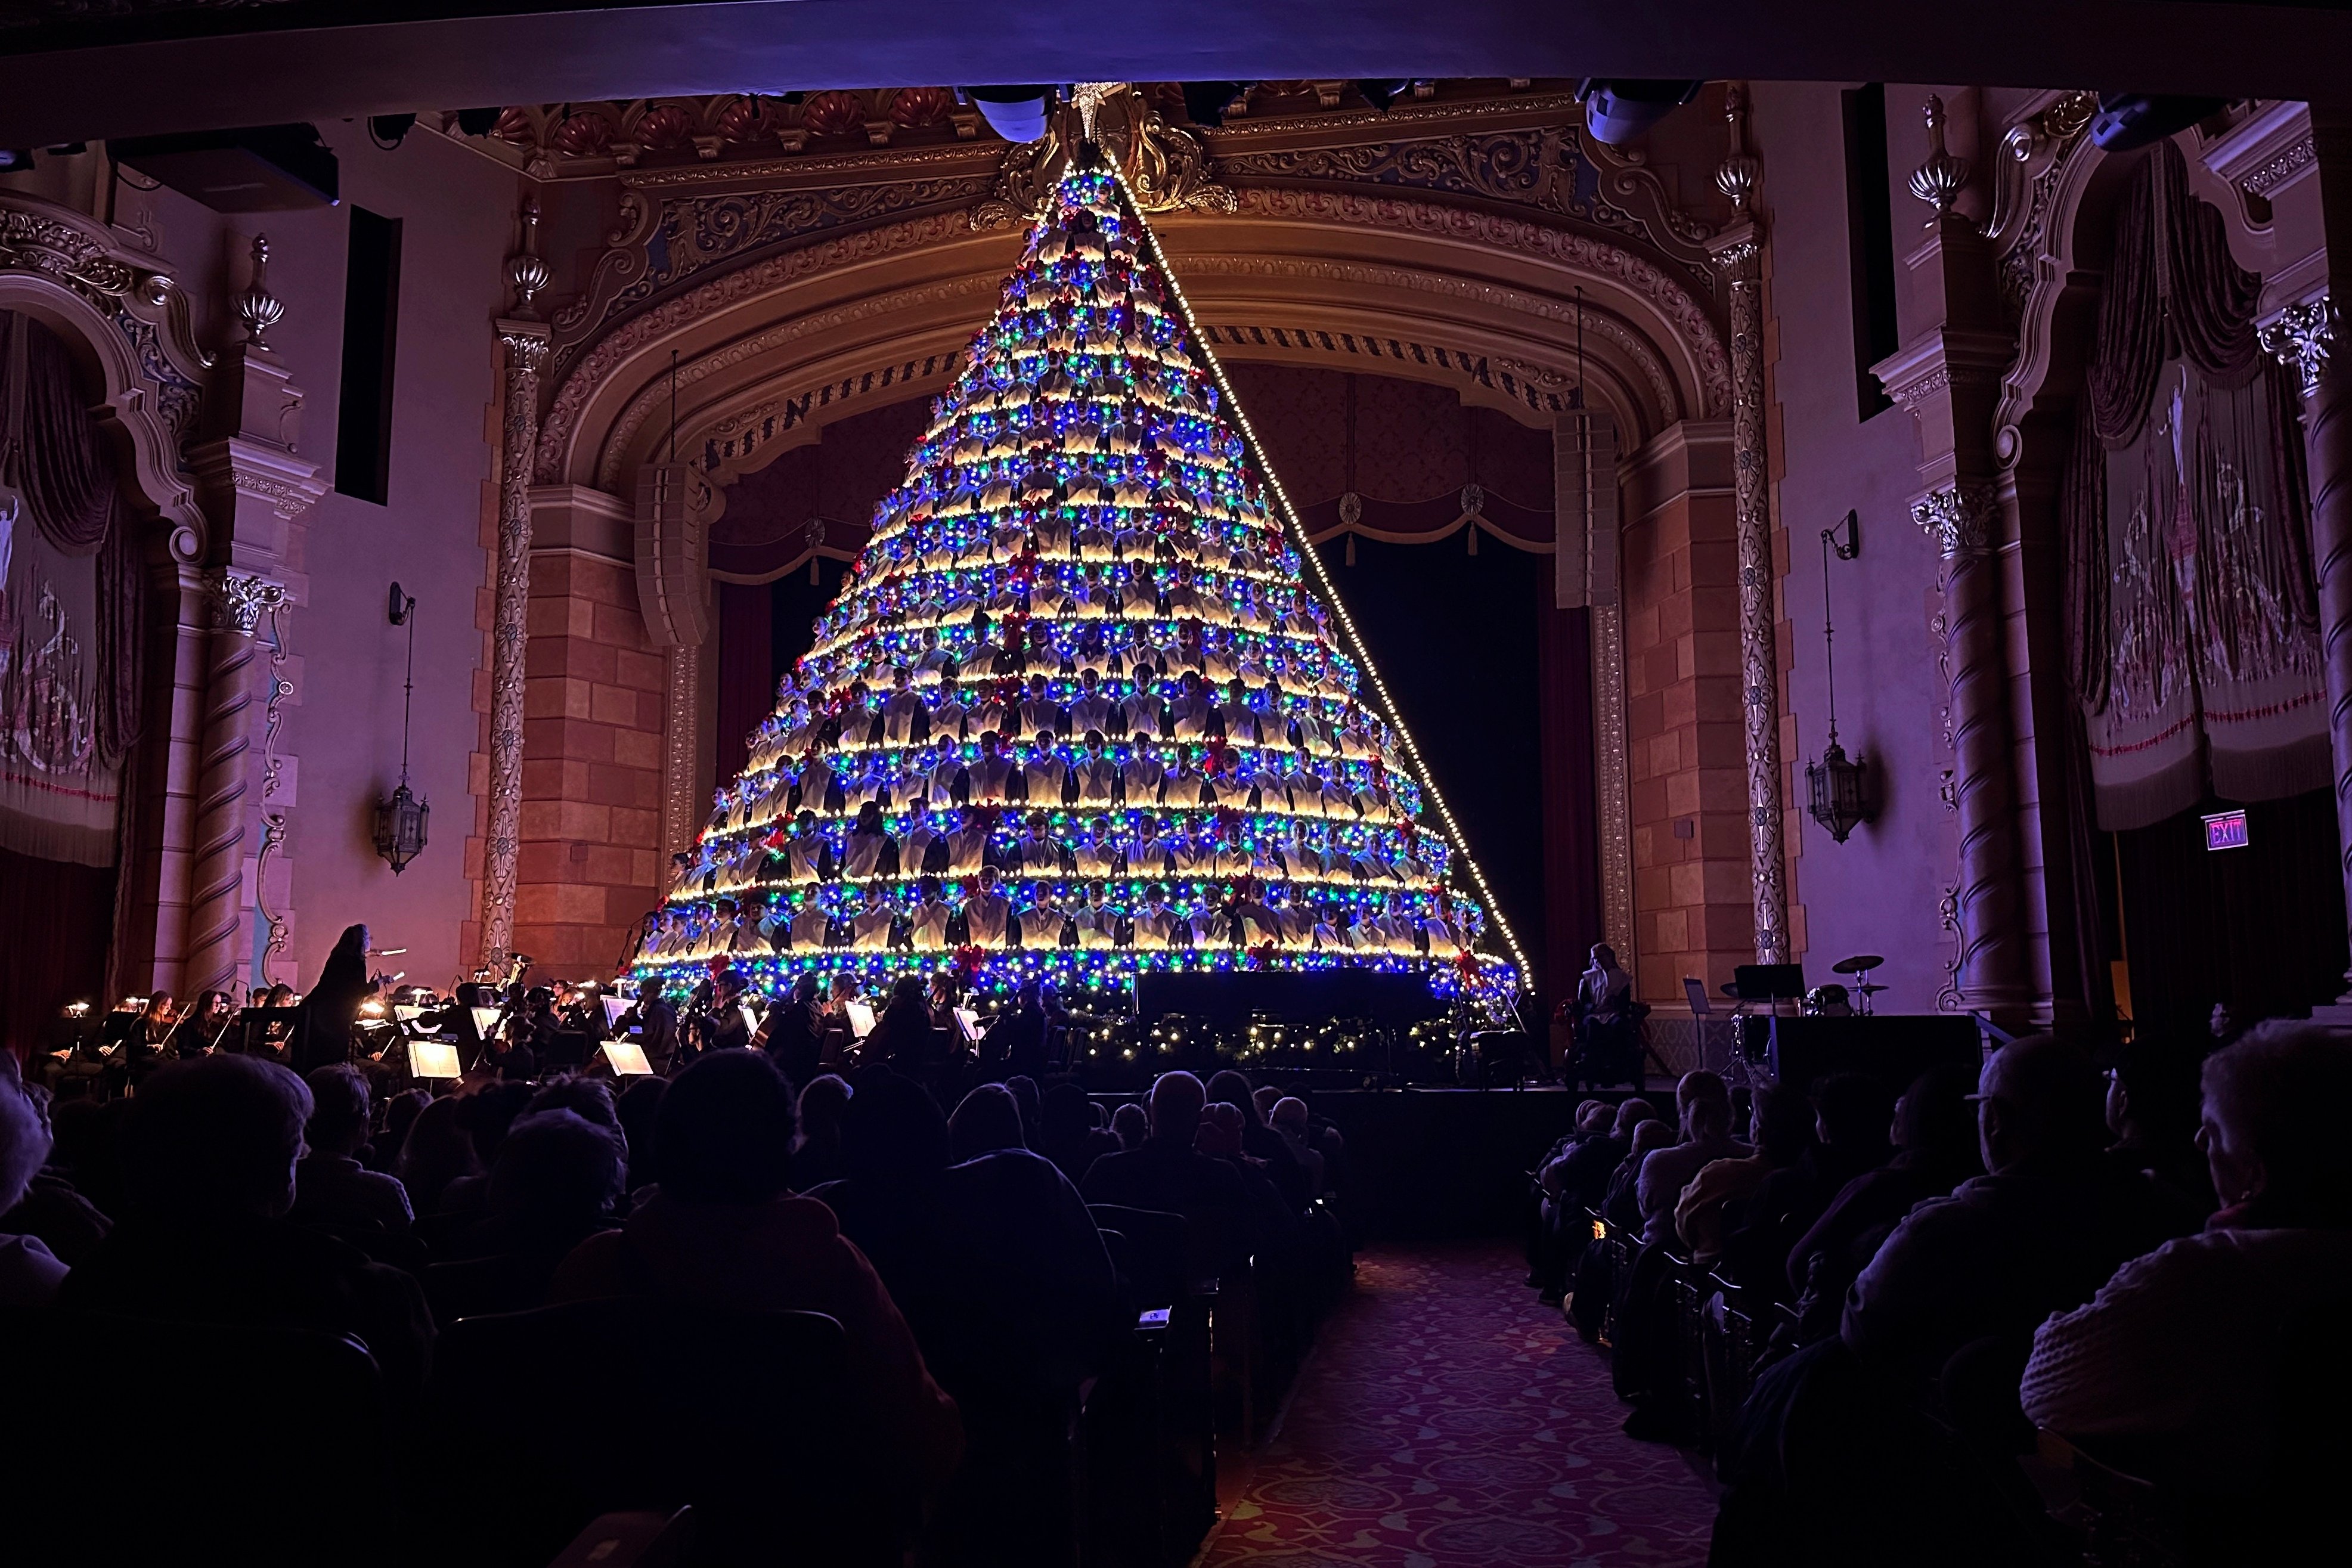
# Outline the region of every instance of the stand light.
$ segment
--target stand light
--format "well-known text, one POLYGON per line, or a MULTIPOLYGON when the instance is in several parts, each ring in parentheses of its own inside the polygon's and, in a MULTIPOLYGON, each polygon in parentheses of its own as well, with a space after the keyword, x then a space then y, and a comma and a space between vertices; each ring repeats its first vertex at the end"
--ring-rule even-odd
POLYGON ((1824 585, 1824 643, 1829 718, 1828 744, 1819 763, 1807 764, 1811 816, 1828 830, 1835 842, 1843 843, 1856 826, 1873 820, 1874 814, 1866 798, 1867 771, 1865 759, 1849 759, 1838 741, 1834 705, 1833 633, 1829 603, 1830 578, 1829 563, 1833 550, 1838 559, 1852 560, 1859 554, 1858 514, 1851 509, 1839 524, 1821 531, 1824 585))
POLYGON ((408 776, 408 752, 413 692, 414 647, 415 596, 405 594, 396 581, 390 589, 389 616, 392 626, 407 627, 409 637, 404 696, 403 754, 399 784, 391 796, 379 802, 375 812, 374 846, 396 876, 426 847, 430 804, 411 791, 408 776))

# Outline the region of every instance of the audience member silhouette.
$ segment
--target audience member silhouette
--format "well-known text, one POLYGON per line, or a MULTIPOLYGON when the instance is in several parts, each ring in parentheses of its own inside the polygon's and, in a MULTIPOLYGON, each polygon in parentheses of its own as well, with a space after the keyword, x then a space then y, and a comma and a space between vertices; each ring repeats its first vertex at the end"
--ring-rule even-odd
POLYGON ((1891 1132, 1896 1152, 1885 1165, 1856 1177, 1837 1194, 1812 1226, 1791 1247, 1786 1260, 1786 1284, 1798 1304, 1797 1343, 1809 1343, 1835 1333, 1846 1290, 1893 1228, 1916 1204, 1946 1194, 1983 1172, 1972 1097, 1976 1077, 1962 1066, 1935 1068, 1916 1079, 1897 1101, 1891 1132))
POLYGON ((295 1203, 288 1217, 295 1222, 347 1236, 352 1232, 405 1233, 415 1219, 407 1193, 395 1177, 366 1169, 356 1156, 369 1136, 372 1110, 368 1081, 357 1068, 343 1063, 313 1068, 305 1080, 314 1105, 303 1135, 308 1151, 297 1165, 295 1203))
POLYGON ((408 1130, 394 1169, 409 1197, 413 1212, 423 1215, 437 1214, 448 1187, 462 1179, 480 1176, 482 1167, 465 1123, 466 1100, 444 1096, 425 1106, 408 1130))
POLYGON ((1019 1106, 1009 1090, 998 1084, 981 1084, 967 1094, 949 1120, 951 1159, 959 1163, 993 1151, 1024 1148, 1019 1106))
POLYGON ((845 1174, 842 1129, 854 1092, 845 1079, 825 1072, 810 1080, 800 1091, 797 1105, 799 1130, 793 1152, 793 1186, 803 1194, 845 1174))
MULTIPOLYGON (((0 1215, 12 1214, 23 1201, 52 1149, 52 1138, 46 1112, 45 1098, 22 1083, 15 1052, 0 1048, 0 1215)), ((68 1270, 37 1237, 0 1228, 0 1306, 45 1306, 54 1300, 68 1270)))
POLYGON ((1150 1096, 1150 1134, 1138 1148, 1101 1155, 1089 1169, 1083 1188, 1087 1202, 1181 1214, 1192 1223, 1194 1263, 1211 1268, 1230 1268, 1244 1260, 1265 1237, 1237 1170, 1228 1162, 1200 1152, 1194 1143, 1206 1103, 1205 1089, 1190 1072, 1171 1071, 1155 1080, 1150 1096))
POLYGON ((1066 1080, 1046 1089, 1041 1098, 1035 1152, 1051 1161, 1073 1184, 1081 1184, 1093 1161, 1101 1154, 1123 1147, 1120 1140, 1094 1125, 1094 1108, 1081 1084, 1066 1080))
POLYGON ((642 1295, 688 1310, 698 1306, 819 1311, 834 1317, 844 1328, 846 1371, 866 1428, 859 1435, 874 1473, 928 1494, 952 1472, 963 1444, 955 1405, 932 1379, 902 1316, 865 1257, 841 1235, 833 1212, 821 1203, 790 1194, 797 1114, 791 1087, 763 1053, 713 1051, 672 1079, 657 1113, 656 1133, 661 1180, 620 1229, 590 1236, 559 1267, 550 1292, 552 1300, 642 1295))
MULTIPOLYGON (((2243 1524, 2282 1456, 2281 1406, 2294 1398, 2293 1381, 2316 1370, 2284 1360, 2299 1340, 2306 1349, 2339 1342, 2342 1309, 2352 1300, 2352 1145, 2342 1136, 2343 1108, 2352 1104, 2352 1037, 2306 1024, 2263 1023, 2210 1058, 2202 1068, 2202 1142, 2213 1187, 2226 1202, 2201 1233, 2174 1240, 2121 1267, 2088 1303, 2040 1324, 2021 1383, 2022 1411, 2036 1423, 2076 1438, 2129 1439, 2135 1464, 2202 1499, 2226 1502, 2229 1522, 2243 1524)), ((2331 1424, 2344 1419, 2339 1408, 2316 1414, 2331 1424)), ((2306 1509, 2318 1500, 2273 1499, 2306 1509)))
POLYGON ((121 1131, 129 1209, 104 1241, 67 1279, 59 1300, 75 1308, 194 1323, 226 1321, 294 1327, 351 1335, 372 1352, 395 1401, 412 1402, 422 1390, 433 1331, 421 1291, 410 1275, 376 1264, 344 1241, 288 1222, 311 1096, 290 1070, 247 1057, 217 1055, 167 1066, 146 1082, 121 1131))
POLYGON ((1730 1095, 1724 1079, 1713 1072, 1696 1071, 1685 1075, 1677 1088, 1676 1099, 1682 1142, 1647 1155, 1641 1169, 1636 1188, 1645 1244, 1657 1245, 1674 1241, 1674 1209, 1685 1187, 1712 1161, 1746 1156, 1751 1151, 1730 1136, 1733 1120, 1730 1095))
POLYGON ((2170 1212, 2152 1185, 2105 1163, 2100 1080, 2084 1052, 2045 1037, 2006 1044, 1984 1066, 1977 1098, 1979 1144, 1987 1172, 1942 1198, 1921 1203, 1894 1230, 1848 1292, 1839 1335, 1798 1352, 1760 1376, 1721 1467, 1730 1484, 1717 1521, 1714 1561, 1727 1565, 1766 1562, 1957 1563, 2007 1560, 2028 1549, 2029 1521, 1987 1489, 1988 1468, 1953 1463, 1953 1437, 1997 1456, 2026 1432, 2015 1393, 2033 1331, 2046 1317, 2086 1302, 2119 1265, 2166 1240, 2170 1212))

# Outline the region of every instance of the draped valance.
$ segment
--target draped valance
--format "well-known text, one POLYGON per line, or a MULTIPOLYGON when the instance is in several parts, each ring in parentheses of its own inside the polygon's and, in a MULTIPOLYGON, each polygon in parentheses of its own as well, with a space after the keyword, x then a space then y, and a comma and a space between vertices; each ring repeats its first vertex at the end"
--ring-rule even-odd
POLYGON ((122 499, 113 459, 77 385, 68 349, 47 328, 22 314, 0 311, 0 847, 41 858, 103 867, 114 861, 121 763, 139 733, 142 614, 136 515, 122 499))
POLYGON ((2214 795, 2241 802, 2281 798, 2327 785, 2332 778, 2304 479, 2292 387, 2259 349, 2253 323, 2260 281, 2229 256, 2221 214, 2192 195, 2182 153, 2168 141, 2153 149, 2125 191, 2062 498, 2070 677, 2085 721, 2097 821, 2109 831, 2149 826, 2214 795))

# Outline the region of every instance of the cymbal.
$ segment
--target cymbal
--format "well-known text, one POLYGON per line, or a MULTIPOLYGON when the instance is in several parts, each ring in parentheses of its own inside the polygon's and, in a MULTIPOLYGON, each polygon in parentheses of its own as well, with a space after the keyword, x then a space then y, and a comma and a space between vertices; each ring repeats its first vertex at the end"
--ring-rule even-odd
POLYGON ((1885 961, 1881 955, 1864 954, 1847 958, 1837 963, 1832 966, 1833 973, 1848 974, 1861 973, 1883 965, 1885 961))
POLYGON ((1874 983, 1856 985, 1852 988, 1857 994, 1867 995, 1892 989, 1890 985, 1874 983))

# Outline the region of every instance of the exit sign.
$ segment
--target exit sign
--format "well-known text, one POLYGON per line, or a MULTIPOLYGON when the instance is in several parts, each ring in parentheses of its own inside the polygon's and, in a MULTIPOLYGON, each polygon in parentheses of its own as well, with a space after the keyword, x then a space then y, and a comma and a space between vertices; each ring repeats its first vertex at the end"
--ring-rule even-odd
POLYGON ((2205 826, 2206 846, 2210 852, 2247 847, 2249 842, 2247 813, 2242 808, 2224 812, 2206 815, 2201 818, 2205 826))

